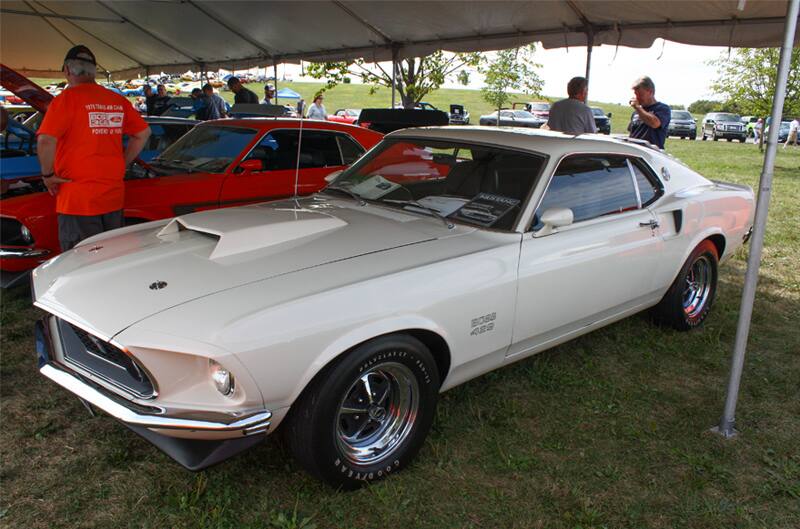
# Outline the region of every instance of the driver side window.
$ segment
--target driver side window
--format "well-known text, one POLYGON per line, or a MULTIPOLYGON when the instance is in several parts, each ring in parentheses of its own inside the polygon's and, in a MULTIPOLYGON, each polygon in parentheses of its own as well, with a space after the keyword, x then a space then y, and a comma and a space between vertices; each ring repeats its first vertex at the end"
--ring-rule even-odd
POLYGON ((574 223, 631 210, 638 209, 639 205, 630 169, 624 156, 599 154, 569 156, 561 162, 551 180, 534 218, 534 231, 544 227, 540 219, 543 213, 550 208, 567 208, 572 210, 574 223))

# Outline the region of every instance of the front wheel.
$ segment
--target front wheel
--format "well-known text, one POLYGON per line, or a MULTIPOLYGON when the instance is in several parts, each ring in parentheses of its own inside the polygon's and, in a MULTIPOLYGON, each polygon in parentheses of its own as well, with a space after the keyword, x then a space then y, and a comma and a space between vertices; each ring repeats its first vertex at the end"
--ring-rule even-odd
POLYGON ((718 253, 715 245, 710 240, 705 240, 694 249, 687 260, 665 296, 653 310, 653 315, 658 322, 672 327, 681 331, 686 331, 698 326, 705 320, 711 308, 715 295, 718 271, 718 253))
POLYGON ((308 472, 335 487, 354 489, 369 481, 379 480, 401 469, 411 461, 422 445, 434 418, 440 384, 437 367, 427 347, 416 339, 406 335, 388 335, 363 344, 344 356, 314 380, 292 407, 285 435, 295 458, 308 472))

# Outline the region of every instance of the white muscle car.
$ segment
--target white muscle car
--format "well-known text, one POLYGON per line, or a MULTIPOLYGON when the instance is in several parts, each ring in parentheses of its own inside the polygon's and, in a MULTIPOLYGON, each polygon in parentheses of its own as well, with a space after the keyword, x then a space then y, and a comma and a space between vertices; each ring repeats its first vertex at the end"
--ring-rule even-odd
POLYGON ((755 203, 750 187, 709 181, 671 157, 646 146, 597 135, 575 137, 544 131, 460 127, 401 130, 388 136, 319 194, 308 197, 205 212, 134 226, 96 236, 34 270, 34 304, 49 313, 36 327, 40 372, 79 397, 90 407, 106 411, 188 468, 201 469, 257 443, 281 426, 297 459, 309 472, 329 483, 346 488, 396 472, 414 458, 431 426, 439 392, 645 309, 652 309, 658 321, 686 331, 704 321, 714 300, 718 263, 732 255, 750 235, 755 203))

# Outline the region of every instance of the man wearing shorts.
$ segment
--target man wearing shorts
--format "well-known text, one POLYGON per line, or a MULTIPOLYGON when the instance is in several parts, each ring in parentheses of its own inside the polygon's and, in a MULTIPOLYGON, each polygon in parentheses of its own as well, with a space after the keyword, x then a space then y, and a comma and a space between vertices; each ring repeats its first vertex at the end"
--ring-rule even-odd
POLYGON ((69 50, 64 60, 63 71, 69 84, 50 104, 38 132, 37 149, 44 184, 52 195, 56 195, 56 207, 60 245, 63 251, 70 249, 84 239, 105 231, 121 227, 123 223, 124 176, 127 165, 136 158, 150 135, 150 128, 127 99, 95 83, 96 63, 94 55, 86 46, 78 45, 69 50), (122 135, 128 135, 127 145, 123 151, 122 135))

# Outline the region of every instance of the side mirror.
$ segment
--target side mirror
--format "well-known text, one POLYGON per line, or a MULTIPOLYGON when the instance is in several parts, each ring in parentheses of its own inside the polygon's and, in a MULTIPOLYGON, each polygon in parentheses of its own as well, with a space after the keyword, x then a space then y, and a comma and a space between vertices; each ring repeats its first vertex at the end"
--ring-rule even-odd
POLYGON ((555 207, 557 208, 549 208, 542 213, 541 222, 545 225, 536 234, 540 236, 552 233, 558 228, 572 224, 574 219, 574 215, 571 209, 567 208, 555 207))
POLYGON ((610 111, 608 114, 607 112, 607 117, 610 118, 612 117, 612 113, 610 111))
POLYGON ((344 170, 338 170, 333 172, 332 172, 324 177, 324 181, 325 180, 327 184, 331 184, 343 171, 344 170))
POLYGON ((241 162, 238 167, 241 172, 246 174, 247 173, 255 172, 263 170, 263 164, 262 160, 256 159, 249 159, 241 162))

